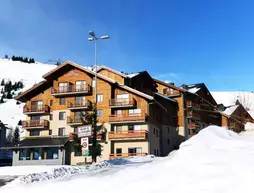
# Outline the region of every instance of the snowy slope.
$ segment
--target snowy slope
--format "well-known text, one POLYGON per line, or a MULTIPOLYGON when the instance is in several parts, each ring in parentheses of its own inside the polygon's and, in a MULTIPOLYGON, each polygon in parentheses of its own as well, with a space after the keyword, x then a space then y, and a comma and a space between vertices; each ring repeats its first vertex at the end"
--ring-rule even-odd
POLYGON ((223 128, 214 126, 211 126, 199 132, 198 134, 182 144, 179 150, 174 152, 167 157, 156 160, 150 163, 131 167, 123 167, 119 172, 112 172, 108 171, 89 176, 87 175, 78 175, 64 180, 43 182, 27 185, 21 184, 16 180, 5 186, 0 189, 1 193, 17 192, 22 193, 30 193, 34 192, 41 193, 52 193, 59 192, 64 193, 86 191, 84 192, 105 193, 152 193, 156 192, 161 193, 168 193, 166 192, 178 193, 238 193, 242 192, 247 193, 254 193, 254 185, 253 181, 254 177, 254 137, 243 137, 223 128))
MULTIPOLYGON (((16 94, 27 89, 31 87, 35 84, 43 80, 42 75, 46 73, 56 67, 55 65, 44 64, 38 62, 29 64, 18 61, 13 61, 9 59, 0 59, 0 81, 4 80, 5 82, 12 81, 12 83, 20 81, 22 81, 24 85, 24 88, 17 91, 14 93, 16 94)), ((0 105, 0 119, 3 123, 13 127, 14 129, 17 125, 19 120, 21 120, 25 118, 23 114, 23 108, 24 104, 16 105, 16 101, 13 99, 7 100, 6 98, 5 103, 1 104, 0 105)), ((21 136, 24 135, 24 131, 22 129, 21 132, 21 136)), ((0 89, 2 89, 1 85, 0 89)))

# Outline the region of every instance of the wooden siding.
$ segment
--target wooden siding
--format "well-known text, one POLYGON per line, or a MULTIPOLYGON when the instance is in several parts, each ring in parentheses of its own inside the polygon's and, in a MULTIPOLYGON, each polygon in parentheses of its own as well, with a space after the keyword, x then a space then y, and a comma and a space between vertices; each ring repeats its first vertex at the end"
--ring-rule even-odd
POLYGON ((99 71, 99 74, 103 75, 116 81, 121 84, 124 84, 124 77, 121 76, 106 69, 103 69, 99 71))

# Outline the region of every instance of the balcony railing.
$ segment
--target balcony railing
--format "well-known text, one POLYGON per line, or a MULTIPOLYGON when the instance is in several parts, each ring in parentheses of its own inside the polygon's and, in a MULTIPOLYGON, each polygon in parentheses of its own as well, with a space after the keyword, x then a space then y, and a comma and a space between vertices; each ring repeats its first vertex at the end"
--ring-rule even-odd
POLYGON ((147 153, 124 153, 120 154, 110 154, 109 157, 110 159, 121 158, 126 158, 136 156, 145 156, 149 154, 147 153))
POLYGON ((136 101, 135 99, 131 99, 127 98, 129 99, 125 99, 119 98, 121 99, 111 99, 109 103, 110 107, 135 107, 136 105, 136 101))
POLYGON ((191 108, 200 109, 200 105, 196 103, 195 103, 192 101, 187 101, 186 103, 186 107, 189 108, 191 108))
POLYGON ((176 95, 180 95, 180 92, 177 90, 175 90, 171 89, 173 90, 168 90, 165 92, 163 93, 168 96, 176 95))
POLYGON ((115 131, 109 132, 109 138, 110 140, 127 139, 146 139, 147 137, 147 133, 149 133, 145 130, 129 130, 127 131, 115 131))
POLYGON ((42 128, 49 128, 49 121, 47 120, 25 120, 27 121, 22 121, 22 127, 27 129, 42 128))
POLYGON ((79 116, 68 116, 67 119, 67 124, 72 125, 78 125, 82 124, 81 117, 79 116))
POLYGON ((136 114, 122 115, 110 115, 109 120, 109 122, 121 123, 122 122, 146 122, 148 117, 147 116, 147 115, 139 113, 134 113, 136 114))
POLYGON ((86 84, 82 85, 74 85, 64 86, 60 86, 57 88, 52 88, 51 90, 51 94, 54 95, 65 95, 78 94, 91 93, 91 86, 89 84, 86 84))
MULTIPOLYGON (((100 133, 97 133, 97 139, 98 141, 102 141, 105 140, 106 133, 104 132, 100 133)), ((74 140, 74 135, 73 137, 74 134, 78 135, 78 133, 72 132, 74 133, 70 133, 69 136, 69 140, 72 141, 74 140)), ((92 134, 89 138, 89 142, 90 140, 89 144, 91 142, 92 143, 92 141, 91 141, 93 136, 93 132, 92 134)))
POLYGON ((191 111, 187 111, 187 118, 189 118, 200 119, 200 115, 198 113, 191 111))
POLYGON ((23 113, 26 114, 45 114, 50 113, 50 107, 47 105, 25 105, 23 108, 23 113))
POLYGON ((92 102, 89 100, 85 101, 87 100, 75 100, 74 103, 69 102, 68 104, 68 108, 71 109, 91 109, 92 105, 92 102))

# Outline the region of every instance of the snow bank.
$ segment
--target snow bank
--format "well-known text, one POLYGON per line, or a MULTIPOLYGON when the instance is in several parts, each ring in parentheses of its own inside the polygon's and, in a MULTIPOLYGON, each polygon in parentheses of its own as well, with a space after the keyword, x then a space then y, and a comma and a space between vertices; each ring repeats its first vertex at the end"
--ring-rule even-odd
POLYGON ((67 181, 47 182, 47 184, 41 183, 37 183, 27 186, 12 184, 5 186, 1 189, 1 193, 17 192, 22 193, 28 193, 32 192, 41 193, 53 193, 58 192, 65 193, 83 191, 98 193, 102 192, 107 193, 151 193, 158 192, 163 193, 167 192, 180 193, 221 193, 240 193, 238 192, 250 193, 254 193, 254 186, 253 182, 254 176, 254 137, 241 137, 231 131, 215 126, 209 126, 198 134, 182 144, 180 149, 167 157, 142 165, 138 165, 131 167, 127 167, 115 173, 107 175, 98 174, 90 177, 81 175, 77 178, 72 178, 67 181))

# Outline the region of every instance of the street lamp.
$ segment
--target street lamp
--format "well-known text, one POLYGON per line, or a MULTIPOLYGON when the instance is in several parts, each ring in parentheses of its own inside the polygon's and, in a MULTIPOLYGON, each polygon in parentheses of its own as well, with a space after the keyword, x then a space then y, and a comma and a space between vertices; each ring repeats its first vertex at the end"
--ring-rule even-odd
POLYGON ((89 31, 89 34, 93 37, 88 38, 88 41, 94 41, 95 43, 95 70, 96 68, 95 73, 95 105, 97 105, 97 40, 101 40, 100 39, 102 40, 109 39, 109 36, 108 35, 102 36, 98 38, 93 31, 89 31))
POLYGON ((92 158, 93 162, 97 162, 96 161, 97 154, 95 153, 96 151, 97 141, 97 40, 100 40, 109 39, 109 36, 102 36, 98 38, 93 31, 89 31, 89 34, 93 37, 88 38, 89 41, 94 41, 95 43, 95 93, 95 108, 94 115, 95 117, 93 123, 92 122, 93 134, 92 150, 92 158), (93 151, 95 151, 94 153, 93 151))

